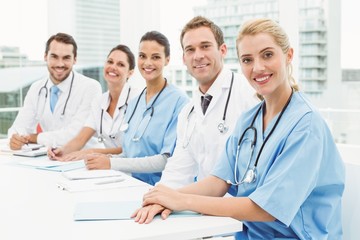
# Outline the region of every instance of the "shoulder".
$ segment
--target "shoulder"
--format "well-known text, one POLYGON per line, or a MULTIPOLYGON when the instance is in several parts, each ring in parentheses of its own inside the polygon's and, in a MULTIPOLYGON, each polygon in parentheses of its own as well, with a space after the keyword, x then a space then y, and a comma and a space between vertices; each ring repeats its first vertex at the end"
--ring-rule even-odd
POLYGON ((176 86, 172 84, 168 84, 168 86, 163 90, 166 90, 169 96, 173 97, 174 98, 184 99, 184 100, 188 101, 189 98, 185 92, 185 91, 176 86))
POLYGON ((303 93, 299 92, 294 92, 292 99, 289 106, 290 110, 286 115, 287 123, 289 124, 293 123, 294 129, 296 131, 303 131, 320 132, 327 131, 328 127, 325 121, 318 110, 306 97, 303 93))
POLYGON ((94 86, 101 87, 100 82, 92 78, 88 77, 84 75, 74 71, 74 82, 77 82, 81 84, 86 84, 86 86, 90 86, 88 85, 94 86))

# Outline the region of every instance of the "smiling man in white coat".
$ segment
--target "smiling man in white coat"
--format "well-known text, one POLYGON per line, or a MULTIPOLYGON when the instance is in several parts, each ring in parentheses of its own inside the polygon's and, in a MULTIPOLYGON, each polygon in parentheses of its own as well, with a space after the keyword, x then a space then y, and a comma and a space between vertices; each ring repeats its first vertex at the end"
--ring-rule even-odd
POLYGON ((12 126, 8 131, 8 135, 10 142, 10 148, 14 150, 21 149, 24 144, 31 143, 39 143, 47 146, 62 145, 71 139, 79 132, 88 116, 92 100, 100 98, 102 92, 100 84, 95 80, 75 72, 72 68, 76 62, 77 54, 77 45, 72 36, 64 33, 59 33, 50 37, 46 44, 44 59, 46 61, 49 75, 46 79, 40 80, 32 84, 25 98, 23 107, 20 110, 12 126), (40 127, 43 131, 39 133, 36 129, 40 127))
POLYGON ((169 158, 161 179, 159 183, 175 188, 189 184, 197 179, 201 179, 209 175, 225 145, 227 139, 235 127, 235 125, 241 113, 253 106, 258 102, 254 91, 243 76, 234 73, 224 67, 224 59, 227 53, 227 49, 221 29, 214 23, 208 19, 198 16, 189 21, 185 26, 182 31, 180 39, 183 50, 183 61, 191 75, 197 80, 199 87, 191 102, 186 106, 182 110, 178 117, 177 134, 177 141, 175 150, 173 156, 169 158))

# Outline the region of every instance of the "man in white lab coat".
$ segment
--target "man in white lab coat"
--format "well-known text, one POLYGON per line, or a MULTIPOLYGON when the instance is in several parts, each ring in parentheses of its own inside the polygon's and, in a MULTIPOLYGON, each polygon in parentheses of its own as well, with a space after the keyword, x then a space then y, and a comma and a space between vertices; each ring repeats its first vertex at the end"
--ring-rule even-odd
POLYGON ((203 17, 195 17, 186 24, 181 33, 181 43, 183 50, 183 61, 191 75, 197 80, 199 87, 197 92, 190 103, 183 108, 178 118, 176 147, 172 157, 169 158, 161 179, 159 183, 176 188, 189 184, 197 179, 201 179, 209 175, 212 168, 223 150, 227 139, 235 127, 235 125, 241 113, 253 106, 258 102, 254 91, 242 75, 235 74, 231 71, 224 68, 224 59, 227 53, 227 49, 221 29, 211 21, 203 17))
POLYGON ((50 37, 46 44, 44 59, 47 63, 49 75, 46 79, 40 80, 32 84, 25 98, 23 107, 19 112, 12 126, 8 131, 8 135, 10 142, 10 148, 14 150, 21 149, 24 144, 31 143, 37 143, 48 146, 58 145, 62 145, 74 137, 82 127, 89 114, 92 100, 100 97, 102 92, 100 84, 95 80, 75 72, 72 68, 76 62, 77 54, 77 45, 72 36, 64 33, 59 33, 50 37), (42 132, 37 131, 41 128, 42 132))

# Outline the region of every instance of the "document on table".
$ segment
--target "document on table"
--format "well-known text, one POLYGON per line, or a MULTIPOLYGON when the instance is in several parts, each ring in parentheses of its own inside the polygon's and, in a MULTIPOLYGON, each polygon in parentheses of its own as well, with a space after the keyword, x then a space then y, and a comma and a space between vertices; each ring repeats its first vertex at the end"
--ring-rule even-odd
MULTIPOLYGON (((110 177, 102 177, 86 178, 75 180, 71 180, 63 176, 66 174, 63 174, 62 179, 59 180, 57 184, 59 189, 64 190, 71 192, 76 192, 87 191, 107 189, 120 188, 126 187, 145 186, 146 184, 122 172, 118 172, 116 176, 113 172, 114 176, 110 177)), ((92 176, 98 176, 105 173, 97 172, 92 176)), ((75 177, 78 173, 69 176, 75 177)), ((87 174, 83 174, 90 176, 91 174, 87 174)), ((92 171, 97 171, 95 170, 89 170, 92 171)), ((80 173, 80 171, 76 170, 77 171, 80 173)))
POLYGON ((107 170, 87 170, 86 168, 82 168, 84 169, 81 169, 69 172, 64 172, 62 175, 66 178, 70 180, 80 180, 87 179, 102 178, 106 178, 119 177, 125 174, 119 171, 109 169, 107 170))
MULTIPOLYGON (((135 212, 135 210, 141 207, 141 202, 135 201, 120 201, 116 202, 83 202, 76 204, 74 212, 74 221, 83 221, 106 220, 127 220, 131 219, 131 214, 135 212)), ((175 212, 170 215, 170 217, 191 217, 200 216, 202 215, 191 211, 182 211, 180 212, 175 212)))
POLYGON ((27 158, 23 160, 18 161, 17 165, 19 165, 36 168, 37 169, 52 171, 63 172, 69 171, 85 167, 84 161, 82 160, 76 161, 72 161, 64 162, 51 160, 46 156, 42 157, 34 158, 27 158))
POLYGON ((35 144, 31 143, 25 145, 19 150, 11 150, 7 142, 7 144, 2 144, 0 150, 1 148, 1 152, 8 153, 19 156, 35 157, 45 155, 47 154, 47 148, 43 145, 39 144, 35 144))

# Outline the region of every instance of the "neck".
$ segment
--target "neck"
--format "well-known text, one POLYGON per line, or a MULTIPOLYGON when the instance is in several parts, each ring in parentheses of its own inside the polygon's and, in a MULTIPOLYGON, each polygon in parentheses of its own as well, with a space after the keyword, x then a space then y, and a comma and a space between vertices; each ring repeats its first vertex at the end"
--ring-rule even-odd
POLYGON ((148 103, 150 99, 159 92, 161 91, 161 90, 164 86, 166 80, 164 79, 166 78, 162 78, 157 81, 151 82, 147 82, 146 87, 147 87, 146 94, 146 100, 148 103))
POLYGON ((264 118, 264 127, 263 129, 265 130, 268 124, 278 113, 282 111, 290 97, 293 90, 289 87, 286 88, 281 90, 274 94, 271 94, 275 97, 265 97, 265 106, 263 114, 264 118))
POLYGON ((113 84, 109 85, 111 84, 108 85, 109 94, 111 98, 111 103, 114 102, 115 102, 115 106, 116 105, 121 93, 123 88, 125 84, 126 83, 121 83, 123 84, 111 85, 113 84))

